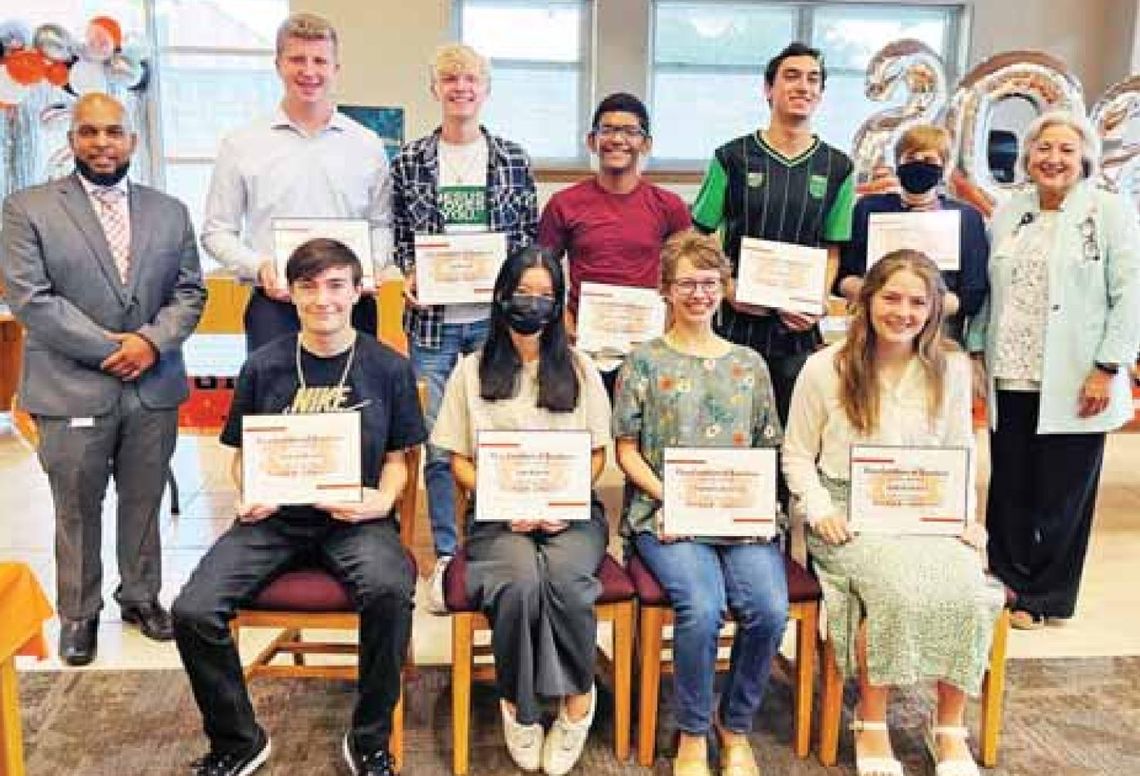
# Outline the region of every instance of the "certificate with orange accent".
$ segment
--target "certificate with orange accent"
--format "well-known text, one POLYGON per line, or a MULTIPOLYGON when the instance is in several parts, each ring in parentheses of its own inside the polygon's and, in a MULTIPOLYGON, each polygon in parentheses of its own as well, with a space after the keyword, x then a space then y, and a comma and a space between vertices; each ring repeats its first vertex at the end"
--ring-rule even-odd
POLYGON ((963 447, 913 447, 856 445, 851 450, 849 513, 850 528, 857 533, 894 534, 959 535, 964 530, 968 515, 971 456, 970 449, 963 447))
POLYGON ((312 239, 321 238, 332 239, 342 243, 352 251, 360 261, 363 273, 362 286, 369 288, 375 287, 370 225, 368 219, 325 217, 312 218, 272 218, 275 263, 280 281, 285 283, 287 262, 297 247, 312 239))
POLYGON ((584 430, 479 430, 476 436, 476 484, 475 521, 555 520, 568 521, 589 520, 591 512, 591 434, 584 430))
POLYGON ((580 290, 577 321, 577 346, 585 352, 597 355, 621 356, 628 353, 636 346, 662 334, 665 322, 665 306, 658 290, 588 282, 583 282, 580 290))
POLYGON ((924 253, 943 271, 957 271, 960 267, 960 231, 961 213, 956 210, 931 211, 892 213, 873 213, 869 215, 866 260, 868 270, 886 254, 899 249, 910 249, 924 253))
POLYGON ((777 511, 777 451, 772 448, 665 448, 663 464, 663 532, 675 536, 758 538, 768 539, 775 535, 777 511))
POLYGON ((818 315, 823 313, 828 259, 826 249, 773 241, 744 237, 741 242, 739 266, 735 296, 737 301, 786 311, 818 315))
POLYGON ((363 497, 361 475, 361 418, 356 411, 306 414, 247 415, 242 417, 242 500, 248 504, 305 505, 320 503, 359 503, 363 497))
POLYGON ((481 233, 429 234, 415 234, 415 256, 416 294, 420 304, 429 305, 488 303, 492 301, 494 283, 507 252, 506 235, 502 233, 481 233))

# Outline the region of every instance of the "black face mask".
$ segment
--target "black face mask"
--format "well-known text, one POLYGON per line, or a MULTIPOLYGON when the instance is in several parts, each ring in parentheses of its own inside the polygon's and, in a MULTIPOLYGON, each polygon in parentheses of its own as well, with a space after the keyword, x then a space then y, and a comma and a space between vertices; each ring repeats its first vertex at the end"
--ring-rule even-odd
POLYGON ((114 186, 125 177, 129 169, 129 162, 123 164, 110 173, 100 173, 93 170, 91 166, 79 159, 75 159, 75 165, 77 170, 82 177, 91 183, 97 186, 107 187, 114 186))
POLYGON ((941 181, 943 173, 943 167, 934 163, 919 161, 913 161, 899 165, 896 170, 898 178, 903 188, 910 194, 921 194, 927 192, 941 181))
POLYGON ((526 336, 532 335, 543 329, 552 319, 555 313, 555 301, 549 297, 523 294, 516 294, 499 304, 506 314, 509 327, 518 334, 526 336))

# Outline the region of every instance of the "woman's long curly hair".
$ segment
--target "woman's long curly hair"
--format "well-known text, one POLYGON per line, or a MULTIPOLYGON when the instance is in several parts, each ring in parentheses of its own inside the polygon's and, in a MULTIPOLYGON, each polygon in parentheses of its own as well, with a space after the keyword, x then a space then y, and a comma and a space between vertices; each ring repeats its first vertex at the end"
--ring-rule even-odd
POLYGON ((929 302, 929 317, 914 342, 914 350, 926 377, 928 418, 932 423, 942 408, 948 353, 957 350, 957 344, 943 334, 945 284, 937 267, 924 253, 903 248, 889 253, 877 262, 867 274, 855 304, 845 341, 836 354, 835 363, 840 382, 839 395, 840 403, 850 423, 860 434, 869 435, 878 428, 880 416, 880 385, 876 352, 877 337, 870 320, 870 309, 873 298, 897 272, 907 270, 923 280, 929 302))

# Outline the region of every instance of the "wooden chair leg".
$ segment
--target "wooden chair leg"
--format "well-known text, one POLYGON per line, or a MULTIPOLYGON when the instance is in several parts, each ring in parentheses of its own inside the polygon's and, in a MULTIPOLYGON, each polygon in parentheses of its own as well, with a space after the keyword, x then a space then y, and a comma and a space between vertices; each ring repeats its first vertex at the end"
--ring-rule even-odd
POLYGON ((990 663, 983 682, 980 722, 981 732, 981 762, 987 768, 994 768, 997 763, 997 753, 1002 721, 1002 713, 1005 685, 1005 665, 1007 641, 1010 624, 1010 613, 1008 609, 1003 609, 995 626, 990 656, 990 663))
POLYGON ((403 678, 401 675, 401 689, 399 698, 393 710, 392 721, 392 728, 390 738, 390 751, 396 762, 396 768, 398 772, 403 770, 404 760, 404 738, 405 694, 403 684, 403 678))
POLYGON ((821 710, 819 756, 820 762, 825 766, 833 766, 837 761, 839 731, 842 711, 843 691, 843 683, 835 656, 833 641, 829 639, 823 642, 823 655, 821 667, 821 710))
POLYGON ((452 616, 452 704, 453 726, 453 773, 457 776, 465 776, 468 772, 472 680, 474 655, 473 638, 473 616, 465 613, 457 613, 452 616))
POLYGON ((796 647, 796 661, 794 695, 795 712, 794 716, 793 747, 795 755, 802 759, 808 756, 810 749, 814 677, 815 648, 818 631, 818 603, 813 602, 809 604, 802 604, 803 613, 797 620, 796 647))
POLYGON ((613 626, 614 712, 614 748, 617 761, 623 763, 629 758, 630 745, 632 674, 633 631, 635 618, 635 603, 631 600, 616 604, 613 626))
POLYGON ((657 713, 661 675, 661 649, 664 608, 656 606, 642 606, 640 610, 638 647, 639 651, 639 710, 637 745, 637 763, 644 767, 652 767, 654 761, 657 713))

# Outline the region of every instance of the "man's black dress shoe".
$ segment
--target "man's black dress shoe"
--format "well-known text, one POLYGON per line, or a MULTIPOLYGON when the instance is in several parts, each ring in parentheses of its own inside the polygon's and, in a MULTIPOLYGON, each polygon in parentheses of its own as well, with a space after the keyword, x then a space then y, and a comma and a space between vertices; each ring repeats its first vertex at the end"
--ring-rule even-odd
POLYGON ((170 614, 158 602, 154 601, 142 604, 121 606, 121 617, 123 622, 136 625, 144 636, 156 641, 169 641, 173 639, 173 628, 170 614))
POLYGON ((91 663, 96 655, 98 617, 81 620, 65 621, 61 624, 59 639, 59 653, 62 660, 71 666, 82 666, 91 663))

